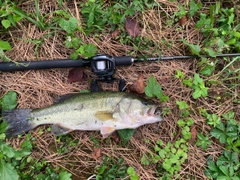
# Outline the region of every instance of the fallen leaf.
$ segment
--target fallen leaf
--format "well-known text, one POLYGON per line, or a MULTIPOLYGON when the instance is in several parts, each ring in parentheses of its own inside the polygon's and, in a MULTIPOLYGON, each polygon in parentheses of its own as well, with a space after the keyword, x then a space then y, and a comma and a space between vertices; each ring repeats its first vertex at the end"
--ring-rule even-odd
POLYGON ((233 7, 234 6, 233 2, 222 2, 222 7, 225 8, 229 8, 229 9, 233 7))
POLYGON ((190 144, 194 143, 195 139, 196 139, 197 135, 196 125, 192 125, 190 128, 191 136, 191 140, 190 138, 189 143, 192 143, 190 144))
POLYGON ((221 145, 220 140, 215 138, 213 138, 213 141, 219 145, 221 145))
POLYGON ((183 16, 182 18, 178 20, 179 25, 184 26, 187 22, 188 20, 187 16, 183 16))
POLYGON ((143 80, 143 76, 141 73, 138 78, 133 84, 128 86, 128 88, 131 92, 139 94, 143 94, 144 92, 145 84, 143 80))
POLYGON ((115 130, 115 132, 111 134, 111 140, 112 138, 114 142, 115 141, 117 144, 120 140, 120 138, 117 132, 115 130))
POLYGON ((121 31, 119 29, 115 29, 111 34, 111 37, 114 39, 121 34, 121 31))
POLYGON ((86 80, 86 74, 85 76, 83 68, 74 68, 70 70, 68 76, 68 80, 70 83, 74 82, 78 82, 78 81, 80 82, 86 80))
POLYGON ((125 26, 125 28, 127 32, 130 36, 135 37, 139 35, 140 33, 140 27, 136 20, 133 19, 129 17, 126 17, 125 26))
POLYGON ((101 149, 99 148, 94 148, 94 149, 91 155, 92 155, 92 159, 93 157, 96 161, 101 155, 101 149))

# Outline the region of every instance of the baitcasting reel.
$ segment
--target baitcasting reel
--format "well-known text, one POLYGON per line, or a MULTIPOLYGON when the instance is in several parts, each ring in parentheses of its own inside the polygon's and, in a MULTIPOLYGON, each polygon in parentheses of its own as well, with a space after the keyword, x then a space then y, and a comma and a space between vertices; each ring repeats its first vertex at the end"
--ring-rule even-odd
POLYGON ((91 91, 94 92, 98 91, 98 81, 107 82, 107 83, 111 83, 114 81, 118 81, 119 87, 119 91, 124 91, 125 89, 126 84, 124 79, 118 79, 113 77, 114 73, 115 75, 116 68, 116 64, 122 64, 120 65, 126 64, 124 65, 129 64, 129 66, 132 62, 132 58, 130 57, 121 57, 115 58, 108 55, 103 54, 99 54, 90 59, 91 64, 91 68, 94 74, 98 75, 98 79, 93 81, 93 82, 91 85, 91 91))

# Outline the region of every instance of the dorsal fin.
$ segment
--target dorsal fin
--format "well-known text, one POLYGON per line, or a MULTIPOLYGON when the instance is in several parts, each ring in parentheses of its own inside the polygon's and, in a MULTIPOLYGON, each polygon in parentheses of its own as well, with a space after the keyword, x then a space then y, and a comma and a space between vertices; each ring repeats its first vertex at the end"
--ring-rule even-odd
POLYGON ((71 94, 66 94, 61 96, 58 98, 54 100, 54 104, 56 104, 64 102, 65 100, 78 95, 80 93, 69 93, 71 94))

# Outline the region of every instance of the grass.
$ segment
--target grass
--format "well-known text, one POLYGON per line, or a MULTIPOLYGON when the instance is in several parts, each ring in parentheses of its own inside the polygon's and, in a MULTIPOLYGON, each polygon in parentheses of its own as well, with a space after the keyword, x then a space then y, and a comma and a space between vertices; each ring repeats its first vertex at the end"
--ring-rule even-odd
MULTIPOLYGON (((5 139, 4 135, 0 134, 0 140, 10 148, 31 151, 31 155, 27 155, 18 160, 8 156, 3 149, 0 149, 0 155, 5 157, 4 163, 9 163, 14 167, 22 179, 27 178, 27 169, 31 176, 42 179, 50 177, 58 178, 86 179, 93 174, 114 179, 118 173, 130 179, 182 179, 238 179, 239 173, 238 159, 239 155, 240 87, 239 83, 240 63, 239 57, 233 58, 215 58, 216 53, 232 53, 239 52, 240 37, 239 32, 239 3, 232 1, 221 2, 209 1, 180 2, 172 1, 131 1, 79 1, 75 0, 71 2, 60 0, 53 3, 39 0, 14 2, 0 0, 1 7, 0 46, 0 58, 5 61, 55 59, 81 56, 88 57, 98 53, 105 53, 114 56, 128 55, 146 57, 156 56, 191 55, 207 54, 214 58, 204 58, 181 61, 135 63, 132 67, 117 67, 116 77, 124 78, 128 84, 134 83, 142 72, 146 85, 145 94, 162 107, 164 120, 158 129, 156 124, 145 126, 137 129, 128 143, 116 142, 111 139, 102 140, 98 132, 74 132, 56 139, 48 130, 48 126, 43 126, 17 138, 5 139), (124 22, 127 15, 136 19, 141 28, 141 34, 135 38, 128 35, 124 27, 124 22), (95 148, 101 148, 100 158, 95 159, 91 156, 95 148), (2 11, 8 6, 12 7, 12 15, 2 11), (32 148, 24 146, 25 142, 32 144, 32 148)), ((84 71, 89 81, 69 84, 67 80, 69 69, 59 69, 6 73, 1 73, 0 97, 11 91, 11 102, 16 97, 12 91, 17 92, 18 108, 40 108, 52 104, 53 100, 61 95, 81 90, 90 89, 90 80, 96 78, 88 67, 84 71)), ((100 83, 101 89, 117 91, 117 84, 108 84, 100 83)), ((6 108, 9 97, 1 101, 2 108, 6 108)), ((13 103, 11 107, 17 105, 13 103)))

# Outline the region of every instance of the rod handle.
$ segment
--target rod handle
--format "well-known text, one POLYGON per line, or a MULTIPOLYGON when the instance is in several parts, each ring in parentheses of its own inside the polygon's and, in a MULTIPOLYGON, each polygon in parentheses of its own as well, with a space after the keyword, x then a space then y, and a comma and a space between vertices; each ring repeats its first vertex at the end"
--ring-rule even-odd
POLYGON ((0 71, 5 72, 14 71, 33 70, 42 69, 61 68, 68 68, 81 67, 90 65, 89 61, 86 61, 82 59, 73 60, 69 59, 58 59, 56 60, 51 60, 33 61, 28 61, 10 62, 1 62, 0 65, 0 71))

